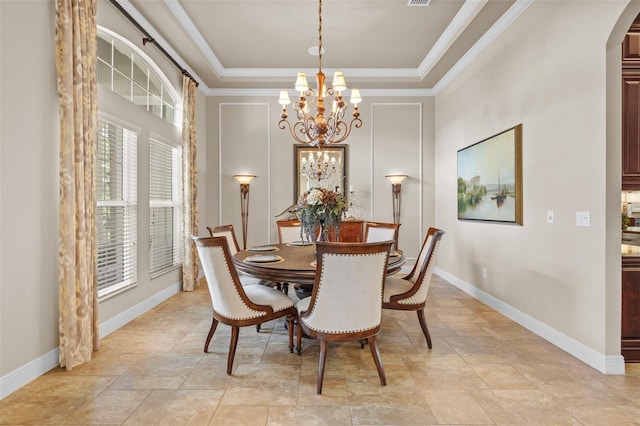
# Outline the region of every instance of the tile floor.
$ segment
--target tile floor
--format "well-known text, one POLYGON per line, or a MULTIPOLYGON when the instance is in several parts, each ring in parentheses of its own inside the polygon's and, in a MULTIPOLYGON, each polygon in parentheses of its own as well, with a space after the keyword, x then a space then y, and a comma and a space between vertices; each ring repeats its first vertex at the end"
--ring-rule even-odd
POLYGON ((225 375, 230 329, 220 324, 207 355, 201 350, 211 321, 210 300, 205 286, 192 293, 180 293, 104 339, 93 360, 68 372, 56 368, 0 401, 0 424, 115 425, 418 425, 446 424, 515 425, 607 425, 640 424, 640 364, 627 364, 627 376, 604 376, 437 277, 433 278, 427 317, 433 339, 433 350, 427 350, 415 313, 384 311, 379 343, 388 381, 387 387, 381 387, 370 353, 355 342, 329 346, 323 395, 315 395, 318 352, 317 342, 304 339, 302 356, 289 353, 283 320, 265 324, 259 334, 251 327, 242 329, 232 377, 225 375))

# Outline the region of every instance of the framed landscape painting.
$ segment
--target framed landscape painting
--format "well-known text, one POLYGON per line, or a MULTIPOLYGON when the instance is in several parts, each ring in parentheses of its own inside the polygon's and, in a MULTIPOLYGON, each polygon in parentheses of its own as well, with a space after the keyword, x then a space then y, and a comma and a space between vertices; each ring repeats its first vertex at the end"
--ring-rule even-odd
POLYGON ((508 223, 523 225, 522 199, 522 123, 514 127, 462 149, 457 152, 457 185, 458 219, 508 223))

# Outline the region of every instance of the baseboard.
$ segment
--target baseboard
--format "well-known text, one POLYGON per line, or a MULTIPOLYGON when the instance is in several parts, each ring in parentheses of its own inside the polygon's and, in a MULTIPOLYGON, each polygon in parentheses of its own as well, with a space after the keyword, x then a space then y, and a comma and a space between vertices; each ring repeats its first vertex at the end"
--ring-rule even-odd
POLYGON ((57 348, 49 352, 8 373, 0 378, 0 400, 59 365, 59 349, 57 348))
MULTIPOLYGON (((0 377, 0 400, 59 365, 59 349, 57 348, 49 352, 0 377)), ((149 298, 116 316, 100 324, 99 328, 100 338, 105 337, 134 319, 158 305, 181 290, 181 282, 178 282, 157 293, 149 298)))
POLYGON ((169 298, 175 294, 181 291, 182 286, 182 282, 177 282, 138 304, 126 310, 112 318, 101 323, 99 327, 100 338, 103 338, 125 325, 169 298))
POLYGON ((480 301, 541 337, 602 373, 612 375, 625 375, 625 370, 624 358, 620 355, 604 355, 532 317, 498 299, 463 280, 438 267, 434 267, 434 273, 471 296, 480 301))

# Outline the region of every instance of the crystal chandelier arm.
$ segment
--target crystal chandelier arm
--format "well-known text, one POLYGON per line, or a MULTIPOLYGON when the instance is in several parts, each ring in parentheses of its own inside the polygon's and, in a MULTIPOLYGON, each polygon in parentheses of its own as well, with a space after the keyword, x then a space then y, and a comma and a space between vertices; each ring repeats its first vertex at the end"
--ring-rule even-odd
POLYGON ((300 143, 307 145, 311 144, 309 140, 305 137, 304 139, 299 137, 295 132, 300 132, 301 135, 305 136, 303 129, 298 130, 297 128, 303 124, 300 122, 296 122, 293 127, 291 125, 285 116, 278 122, 278 127, 283 130, 288 129, 293 139, 300 143))
POLYGON ((357 117, 352 119, 348 126, 345 121, 340 121, 336 123, 335 130, 331 136, 326 139, 332 144, 340 143, 346 139, 349 135, 353 127, 358 128, 362 127, 362 122, 360 118, 357 117), (341 134, 343 135, 336 139, 336 137, 341 134))
POLYGON ((286 126, 282 123, 279 128, 284 129, 285 127, 289 127, 290 133, 293 138, 298 142, 307 145, 313 146, 317 138, 317 130, 315 127, 315 123, 312 118, 307 118, 303 121, 296 121, 292 127, 289 122, 285 120, 280 121, 286 121, 286 126))

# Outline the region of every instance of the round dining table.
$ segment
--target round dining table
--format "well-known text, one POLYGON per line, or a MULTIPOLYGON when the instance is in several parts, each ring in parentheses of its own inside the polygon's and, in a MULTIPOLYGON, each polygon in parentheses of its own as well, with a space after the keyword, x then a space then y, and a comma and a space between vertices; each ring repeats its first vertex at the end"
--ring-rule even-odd
MULTIPOLYGON (((314 244, 290 243, 251 247, 246 250, 238 251, 233 257, 237 270, 260 279, 284 283, 313 284, 316 271, 316 253, 314 244)), ((401 251, 390 254, 387 269, 387 276, 397 273, 406 261, 401 251)))

